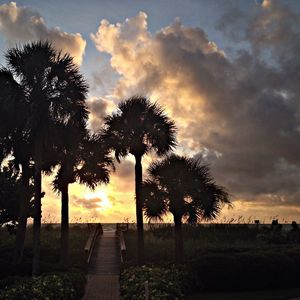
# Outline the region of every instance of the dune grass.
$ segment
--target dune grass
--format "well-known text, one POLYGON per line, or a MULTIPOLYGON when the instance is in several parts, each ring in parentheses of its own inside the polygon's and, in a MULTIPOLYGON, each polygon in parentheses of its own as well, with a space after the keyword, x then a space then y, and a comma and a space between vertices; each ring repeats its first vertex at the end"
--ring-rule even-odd
MULTIPOLYGON (((24 258, 22 264, 17 269, 13 266, 12 261, 15 237, 14 235, 9 234, 5 228, 0 228, 0 279, 12 275, 31 275, 32 251, 32 227, 29 225, 27 232, 24 251, 24 258)), ((62 271, 59 261, 60 249, 60 227, 49 224, 42 225, 41 236, 41 273, 49 272, 62 271)), ((70 268, 85 271, 86 264, 84 251, 83 249, 89 233, 86 226, 82 225, 72 225, 70 228, 70 268)))
MULTIPOLYGON (((198 226, 183 225, 183 234, 185 258, 187 260, 193 259, 196 256, 207 253, 218 253, 232 251, 244 251, 256 249, 269 249, 271 245, 258 237, 259 231, 254 227, 250 228, 246 225, 240 224, 237 225, 223 224, 221 225, 207 226, 196 225, 198 226)), ((148 263, 174 262, 174 237, 173 226, 170 224, 162 224, 146 230, 144 235, 145 243, 145 261, 148 263)), ((135 230, 131 229, 125 235, 127 250, 127 259, 128 263, 132 264, 136 263, 136 234, 135 230)), ((281 244, 276 244, 276 247, 281 247, 281 244)))
MULTIPOLYGON (((250 227, 243 224, 234 225, 230 224, 209 226, 183 226, 183 234, 185 257, 184 271, 187 275, 185 279, 185 294, 190 295, 188 299, 214 300, 241 299, 279 300, 300 295, 298 288, 298 279, 300 275, 300 243, 289 241, 289 231, 279 232, 274 232, 266 228, 250 227)), ((145 265, 167 266, 174 263, 174 244, 173 229, 171 225, 159 225, 145 232, 145 265)), ((127 261, 124 268, 136 264, 136 234, 135 230, 129 230, 125 235, 127 250, 127 261)))

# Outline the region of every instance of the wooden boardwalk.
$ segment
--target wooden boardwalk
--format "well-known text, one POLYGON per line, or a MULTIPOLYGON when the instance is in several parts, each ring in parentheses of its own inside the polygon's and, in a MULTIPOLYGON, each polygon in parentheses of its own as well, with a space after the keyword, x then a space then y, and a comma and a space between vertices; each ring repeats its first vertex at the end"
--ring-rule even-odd
POLYGON ((98 238, 95 245, 89 264, 87 282, 85 293, 83 300, 117 300, 119 297, 119 284, 120 262, 120 248, 118 238, 115 234, 115 232, 106 232, 104 231, 103 235, 98 238))

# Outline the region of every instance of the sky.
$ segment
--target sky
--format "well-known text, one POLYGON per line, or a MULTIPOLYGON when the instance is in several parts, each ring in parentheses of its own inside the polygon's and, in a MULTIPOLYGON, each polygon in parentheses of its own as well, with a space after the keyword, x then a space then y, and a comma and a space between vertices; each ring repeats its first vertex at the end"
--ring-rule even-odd
MULTIPOLYGON (((3 55, 9 47, 40 39, 49 40, 58 49, 71 54, 88 82, 90 90, 87 102, 90 112, 89 126, 93 132, 100 129, 106 115, 112 112, 120 101, 137 94, 146 96, 162 105, 168 114, 176 123, 178 130, 178 145, 176 153, 198 158, 209 165, 216 182, 226 187, 231 195, 233 209, 224 208, 218 221, 259 219, 266 223, 275 217, 284 222, 295 220, 300 221, 300 9, 299 0, 184 0, 118 0, 97 0, 84 2, 77 0, 46 1, 30 0, 12 2, 0 1, 0 64, 5 65, 3 55)), ((93 191, 76 183, 70 186, 70 222, 100 221, 105 222, 135 221, 134 182, 134 162, 131 156, 117 165, 108 185, 98 187, 93 191)), ((43 176, 43 190, 47 193, 43 199, 43 222, 56 222, 60 220, 60 196, 52 192, 50 176, 43 176)), ((153 153, 143 159, 144 177, 147 177, 147 165, 157 159, 153 153)))

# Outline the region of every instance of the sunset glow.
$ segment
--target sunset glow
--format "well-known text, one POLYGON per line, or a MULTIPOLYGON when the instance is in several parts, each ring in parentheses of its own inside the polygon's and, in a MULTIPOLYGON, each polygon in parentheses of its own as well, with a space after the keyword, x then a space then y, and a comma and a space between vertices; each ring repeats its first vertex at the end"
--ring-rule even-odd
MULTIPOLYGON (((224 209, 219 219, 242 215, 248 217, 267 219, 275 214, 287 220, 299 219, 300 140, 298 59, 300 4, 296 1, 256 0, 246 1, 200 1, 189 1, 184 5, 179 1, 167 1, 158 9, 158 2, 143 1, 135 5, 127 5, 119 1, 108 4, 94 1, 86 6, 76 0, 71 10, 65 1, 56 6, 30 0, 4 3, 0 4, 0 47, 3 54, 10 46, 40 39, 47 39, 58 49, 73 56, 89 86, 87 105, 90 113, 87 127, 94 133, 103 127, 105 117, 116 110, 119 102, 134 95, 144 95, 159 103, 178 128, 176 153, 200 158, 211 167, 212 173, 217 182, 226 187, 232 197, 233 209, 224 209)), ((135 221, 134 170, 134 157, 129 155, 116 165, 116 171, 112 172, 109 184, 97 186, 94 191, 76 183, 70 185, 70 214, 72 221, 101 220, 109 222, 120 221, 126 218, 135 221)), ((53 192, 52 183, 56 169, 51 176, 43 176, 43 222, 58 221, 60 217, 60 195, 53 192)), ((147 166, 158 158, 153 152, 143 157, 143 176, 147 179, 147 166)), ((2 55, 0 63, 6 65, 2 55)))

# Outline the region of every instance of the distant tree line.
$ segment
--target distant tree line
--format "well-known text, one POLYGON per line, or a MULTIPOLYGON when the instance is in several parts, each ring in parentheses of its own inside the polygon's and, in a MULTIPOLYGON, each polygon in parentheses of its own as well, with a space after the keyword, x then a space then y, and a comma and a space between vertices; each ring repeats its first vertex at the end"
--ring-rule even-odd
POLYGON ((228 193, 224 188, 217 185, 210 174, 208 167, 197 160, 183 156, 172 154, 176 146, 176 126, 161 106, 142 96, 135 96, 120 103, 115 111, 105 119, 102 129, 92 134, 87 127, 89 112, 87 106, 88 85, 70 55, 59 52, 48 42, 37 41, 9 49, 5 54, 6 66, 0 69, 0 162, 1 166, 0 179, 0 225, 9 225, 11 229, 15 228, 16 238, 14 256, 14 264, 19 264, 22 260, 28 217, 33 217, 33 258, 32 273, 34 277, 40 274, 40 258, 41 200, 44 195, 42 188, 42 174, 54 174, 53 190, 61 195, 61 262, 64 267, 68 268, 69 234, 69 185, 75 182, 84 184, 93 190, 98 184, 108 184, 110 172, 114 170, 114 156, 117 162, 131 153, 135 159, 135 187, 138 242, 137 246, 138 262, 143 264, 144 256, 143 223, 143 211, 147 219, 160 219, 169 211, 174 217, 175 229, 176 261, 181 262, 183 258, 181 226, 183 219, 192 224, 204 219, 215 218, 219 213, 223 204, 230 204, 228 193), (149 178, 143 181, 142 172, 142 157, 152 151, 164 159, 151 164, 148 171, 149 178))

